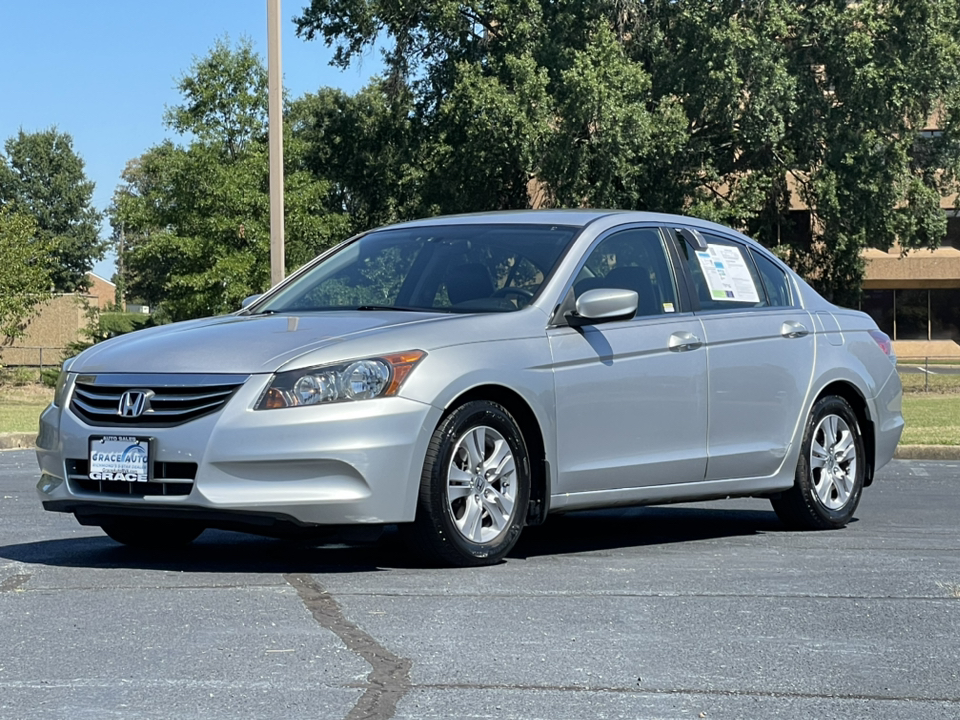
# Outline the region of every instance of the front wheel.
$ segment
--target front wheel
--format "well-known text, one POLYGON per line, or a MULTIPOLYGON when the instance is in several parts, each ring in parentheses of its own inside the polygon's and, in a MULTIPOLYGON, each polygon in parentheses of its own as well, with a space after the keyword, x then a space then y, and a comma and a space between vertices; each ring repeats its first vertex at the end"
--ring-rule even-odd
POLYGON ((851 520, 859 502, 864 482, 866 458, 863 440, 856 415, 846 400, 837 396, 827 396, 819 400, 813 407, 806 426, 794 486, 780 497, 771 501, 774 509, 781 521, 791 529, 809 530, 842 528, 851 520))
POLYGON ((146 518, 119 518, 100 526, 104 533, 116 542, 133 547, 155 549, 170 549, 187 545, 197 538, 206 529, 201 525, 188 521, 146 518))
POLYGON ((464 567, 493 564, 501 560, 515 545, 524 524, 530 492, 530 464, 523 436, 514 419, 502 405, 488 401, 470 401, 458 407, 441 422, 431 438, 423 468, 415 523, 401 527, 409 542, 419 554, 439 563, 464 567))

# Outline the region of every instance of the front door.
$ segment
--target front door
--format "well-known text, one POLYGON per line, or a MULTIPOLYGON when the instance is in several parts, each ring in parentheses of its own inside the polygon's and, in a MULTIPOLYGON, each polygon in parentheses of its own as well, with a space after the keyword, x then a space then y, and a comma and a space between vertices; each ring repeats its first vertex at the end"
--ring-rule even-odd
POLYGON ((622 230, 600 239, 589 255, 572 288, 577 296, 592 288, 614 287, 637 291, 639 300, 637 316, 631 320, 605 323, 580 328, 560 327, 548 329, 555 374, 558 445, 557 491, 564 493, 614 490, 703 480, 706 462, 707 406, 707 368, 702 325, 692 313, 679 313, 675 281, 661 235, 655 227, 622 230))

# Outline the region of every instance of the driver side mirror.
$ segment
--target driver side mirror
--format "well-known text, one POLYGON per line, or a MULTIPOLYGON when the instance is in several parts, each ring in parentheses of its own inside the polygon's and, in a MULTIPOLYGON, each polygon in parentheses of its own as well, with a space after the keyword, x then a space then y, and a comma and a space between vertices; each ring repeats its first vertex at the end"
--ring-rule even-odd
POLYGON ((568 325, 575 327, 614 321, 631 319, 635 316, 638 306, 638 293, 631 290, 612 288, 598 288, 584 292, 576 301, 574 309, 566 311, 563 316, 568 325))

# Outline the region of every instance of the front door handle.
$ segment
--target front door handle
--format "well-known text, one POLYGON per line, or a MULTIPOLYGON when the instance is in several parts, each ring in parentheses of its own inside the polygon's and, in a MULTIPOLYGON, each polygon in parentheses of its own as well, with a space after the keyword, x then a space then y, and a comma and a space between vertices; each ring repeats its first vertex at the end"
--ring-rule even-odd
POLYGON ((793 321, 785 321, 781 327, 781 335, 786 338, 797 338, 805 336, 809 334, 809 332, 803 324, 793 321))
POLYGON ((668 346, 671 351, 680 352, 688 351, 696 349, 703 345, 702 340, 692 333, 684 331, 671 334, 669 341, 668 346))

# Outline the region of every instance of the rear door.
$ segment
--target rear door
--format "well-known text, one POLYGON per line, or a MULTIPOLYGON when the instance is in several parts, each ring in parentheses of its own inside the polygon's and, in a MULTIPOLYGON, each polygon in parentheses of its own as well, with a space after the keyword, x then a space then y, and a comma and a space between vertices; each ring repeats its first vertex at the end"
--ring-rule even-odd
POLYGON ((704 327, 708 368, 709 402, 707 480, 769 476, 777 471, 788 451, 803 410, 813 371, 815 346, 813 318, 794 299, 785 273, 775 262, 762 253, 730 237, 702 231, 708 247, 700 251, 681 239, 680 244, 699 307, 697 314, 704 327))

